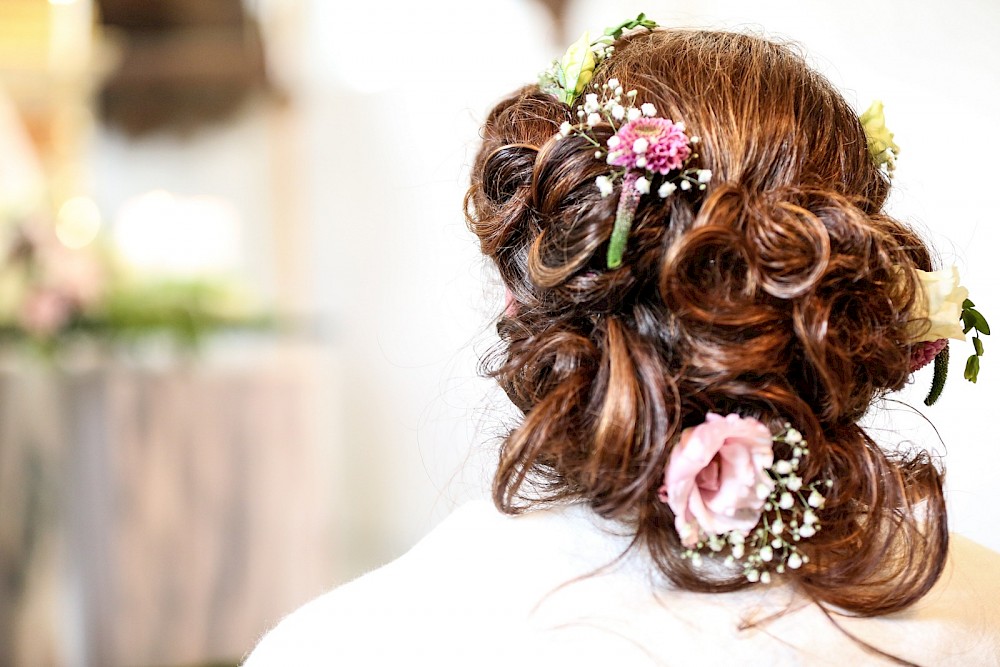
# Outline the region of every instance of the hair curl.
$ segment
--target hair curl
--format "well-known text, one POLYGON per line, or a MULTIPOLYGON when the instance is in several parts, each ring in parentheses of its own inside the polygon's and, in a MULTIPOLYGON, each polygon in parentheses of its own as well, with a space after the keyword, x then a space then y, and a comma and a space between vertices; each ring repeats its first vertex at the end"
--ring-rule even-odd
MULTIPOLYGON (((744 34, 661 30, 624 37, 594 78, 598 84, 613 78, 701 137, 699 164, 714 173, 706 191, 640 200, 622 267, 609 271, 604 260, 615 217, 616 197, 601 198, 593 180, 608 169, 581 137, 555 138, 560 122, 574 120, 570 108, 529 85, 502 101, 488 114, 466 201, 469 223, 515 299, 498 324, 502 345, 484 364, 525 416, 505 439, 494 483, 494 501, 510 514, 540 502, 582 498, 601 516, 629 521, 663 573, 680 588, 705 591, 734 590, 748 584, 740 571, 710 576, 684 559, 670 509, 656 498, 665 465, 680 430, 703 420, 707 411, 742 413, 773 425, 791 421, 811 443, 804 478, 834 480, 820 519, 824 529, 798 547, 810 557, 808 565, 787 574, 811 598, 863 616, 905 609, 927 592, 942 572, 948 540, 941 474, 925 452, 897 456, 883 451, 857 423, 876 399, 909 379, 911 308, 919 289, 915 269, 931 270, 929 250, 912 230, 882 212, 890 185, 868 154, 865 135, 855 113, 834 88, 789 47, 744 34)), ((603 142, 613 130, 602 124, 594 131, 603 142)))

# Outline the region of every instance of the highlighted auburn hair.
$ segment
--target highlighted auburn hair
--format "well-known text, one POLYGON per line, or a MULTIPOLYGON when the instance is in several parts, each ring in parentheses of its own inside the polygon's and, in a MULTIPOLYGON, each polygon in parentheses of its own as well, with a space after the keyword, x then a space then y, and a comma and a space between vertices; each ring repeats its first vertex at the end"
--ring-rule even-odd
MULTIPOLYGON (((494 482, 494 501, 507 514, 556 500, 584 500, 601 516, 627 521, 665 575, 680 588, 722 592, 749 586, 741 571, 707 573, 684 559, 670 509, 656 498, 665 464, 681 430, 701 422, 709 411, 750 415, 774 427, 791 421, 811 443, 803 478, 834 480, 820 515, 823 530, 798 546, 810 562, 783 575, 816 601, 864 616, 890 613, 911 605, 930 589, 943 569, 948 540, 941 474, 926 453, 888 454, 857 423, 876 399, 903 386, 910 376, 910 314, 919 287, 914 269, 932 269, 927 248, 910 228, 882 213, 890 184, 870 157, 858 117, 836 90, 788 47, 742 34, 660 30, 619 39, 614 55, 595 72, 598 85, 612 78, 702 139, 696 165, 714 173, 706 191, 641 199, 621 268, 608 270, 605 259, 618 197, 601 198, 593 180, 608 169, 581 137, 555 138, 561 122, 575 120, 572 109, 529 85, 495 106, 486 121, 466 200, 469 223, 515 300, 498 324, 502 344, 484 363, 525 417, 504 441, 494 482)), ((594 129, 602 143, 614 132, 606 125, 594 129)))

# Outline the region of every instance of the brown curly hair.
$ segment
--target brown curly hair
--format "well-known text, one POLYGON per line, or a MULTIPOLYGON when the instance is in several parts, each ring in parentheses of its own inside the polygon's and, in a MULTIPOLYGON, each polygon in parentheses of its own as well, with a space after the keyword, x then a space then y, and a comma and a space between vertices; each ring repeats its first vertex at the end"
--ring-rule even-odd
MULTIPOLYGON (((862 126, 842 96, 793 49, 754 36, 716 32, 659 30, 624 37, 594 75, 597 86, 612 78, 702 139, 695 165, 714 174, 706 190, 641 198, 621 268, 609 270, 605 260, 618 197, 601 197, 593 181, 608 169, 583 137, 556 138, 560 123, 576 120, 573 109, 529 85, 502 101, 488 114, 466 201, 469 223, 515 300, 497 324, 502 344, 484 363, 525 417, 504 440, 494 484, 494 501, 508 514, 555 500, 584 500, 601 516, 627 521, 667 578, 685 590, 732 591, 749 584, 740 570, 710 575, 685 559, 670 508, 656 498, 665 465, 681 429, 701 422, 708 411, 752 416, 776 428, 786 421, 795 425, 811 443, 803 478, 834 480, 820 517, 823 530, 798 546, 810 562, 785 576, 816 601, 865 616, 902 610, 925 594, 941 574, 949 539, 939 471, 926 453, 888 454, 857 423, 876 399, 903 386, 910 376, 911 308, 919 289, 915 269, 931 270, 929 249, 911 229, 882 212, 890 184, 869 155, 862 126)), ((593 129, 603 143, 614 131, 605 123, 593 129)))

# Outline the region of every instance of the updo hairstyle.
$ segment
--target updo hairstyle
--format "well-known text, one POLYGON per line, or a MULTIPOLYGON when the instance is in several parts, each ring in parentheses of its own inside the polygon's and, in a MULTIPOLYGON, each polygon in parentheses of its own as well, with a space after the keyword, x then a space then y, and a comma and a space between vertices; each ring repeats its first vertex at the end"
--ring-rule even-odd
MULTIPOLYGON (((585 501, 601 516, 627 522, 670 582, 689 591, 728 591, 749 585, 740 568, 722 572, 696 568, 685 558, 670 509, 656 497, 666 463, 682 429, 703 422, 707 412, 753 416, 775 429, 790 421, 811 443, 802 477, 834 480, 820 515, 822 530, 797 546, 810 562, 784 576, 816 601, 860 615, 880 615, 905 608, 926 593, 942 572, 948 538, 941 475, 926 453, 886 454, 857 423, 877 398, 904 385, 909 377, 911 309, 920 289, 914 269, 932 270, 928 249, 912 230, 882 212, 890 184, 870 156, 855 110, 791 48, 748 35, 713 32, 658 30, 624 37, 594 75, 598 86, 613 77, 637 92, 637 103, 652 102, 661 117, 683 122, 701 141, 693 167, 712 169, 707 190, 641 197, 621 268, 608 270, 606 257, 619 191, 602 199, 594 179, 610 170, 582 137, 556 138, 561 122, 577 122, 575 110, 530 85, 514 93, 489 112, 466 201, 469 222, 514 300, 498 323, 502 345, 483 362, 525 418, 504 440, 493 490, 495 504, 507 514, 554 501, 585 501)), ((605 122, 593 130, 603 144, 614 132, 605 122)), ((775 458, 789 456, 776 444, 775 458)))

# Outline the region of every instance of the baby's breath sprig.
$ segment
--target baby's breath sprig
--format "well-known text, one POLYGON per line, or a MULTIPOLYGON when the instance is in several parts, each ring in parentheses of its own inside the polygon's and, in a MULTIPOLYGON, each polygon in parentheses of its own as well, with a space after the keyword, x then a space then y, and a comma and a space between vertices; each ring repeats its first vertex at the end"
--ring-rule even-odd
MULTIPOLYGON (((798 569, 809 562, 809 557, 798 549, 798 543, 815 535, 821 528, 817 513, 825 504, 825 494, 833 482, 828 479, 805 484, 799 473, 803 458, 809 454, 808 444, 799 432, 786 422, 783 431, 773 437, 773 441, 790 447, 791 457, 775 461, 766 471, 774 484, 768 495, 757 527, 745 535, 737 530, 717 535, 709 535, 682 554, 697 566, 701 565, 704 554, 720 554, 728 549, 724 562, 730 566, 741 563, 744 576, 751 582, 771 583, 772 575, 798 569)), ((768 494, 767 486, 761 485, 761 494, 768 494)))

